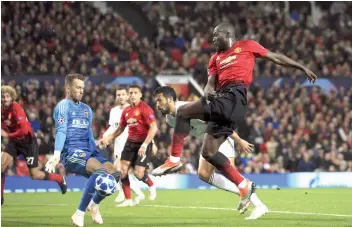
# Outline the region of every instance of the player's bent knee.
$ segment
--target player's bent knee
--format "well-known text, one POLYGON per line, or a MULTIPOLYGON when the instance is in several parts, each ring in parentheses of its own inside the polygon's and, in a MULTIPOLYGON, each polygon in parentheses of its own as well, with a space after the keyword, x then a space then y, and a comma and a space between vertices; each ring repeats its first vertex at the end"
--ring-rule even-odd
POLYGON ((204 159, 208 161, 212 158, 215 153, 216 152, 211 151, 210 149, 204 148, 204 147, 203 145, 202 153, 203 154, 201 154, 204 159))
POLYGON ((139 180, 143 179, 144 175, 144 171, 135 170, 134 173, 135 177, 139 180))
POLYGON ((30 174, 30 175, 33 180, 36 180, 43 179, 44 172, 43 174, 39 169, 34 168, 29 170, 30 174))

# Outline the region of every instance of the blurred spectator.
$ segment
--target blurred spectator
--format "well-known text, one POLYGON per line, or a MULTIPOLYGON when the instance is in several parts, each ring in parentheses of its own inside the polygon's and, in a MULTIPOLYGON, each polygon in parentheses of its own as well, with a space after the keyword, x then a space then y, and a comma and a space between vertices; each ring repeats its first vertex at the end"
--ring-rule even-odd
MULTIPOLYGON (((213 26, 222 21, 229 21, 235 25, 237 38, 255 39, 271 50, 285 53, 290 57, 306 65, 319 75, 332 77, 341 76, 351 77, 352 55, 351 39, 346 38, 346 31, 351 30, 352 25, 351 14, 346 13, 352 8, 351 2, 345 2, 342 7, 338 4, 332 4, 329 10, 322 9, 322 15, 315 23, 304 7, 299 7, 289 14, 284 13, 282 2, 177 2, 173 3, 155 2, 147 2, 139 3, 158 31, 154 40, 149 40, 138 35, 129 24, 120 17, 110 12, 103 14, 86 2, 3 2, 2 7, 2 33, 1 74, 9 76, 50 74, 58 76, 73 72, 77 72, 92 76, 107 75, 115 76, 138 75, 145 79, 144 100, 152 105, 153 77, 161 71, 184 73, 191 72, 202 87, 205 85, 208 59, 214 50, 212 44, 212 35, 213 26)), ((301 171, 352 171, 352 89, 338 88, 338 92, 325 93, 315 86, 310 92, 297 83, 279 88, 274 84, 267 92, 255 83, 248 92, 249 101, 247 119, 247 127, 241 129, 241 136, 255 145, 255 152, 247 156, 242 154, 237 157, 236 164, 243 173, 275 173, 301 171)), ((57 102, 64 97, 63 85, 59 81, 39 83, 35 79, 19 85, 14 81, 9 82, 19 94, 19 102, 25 109, 38 138, 39 153, 45 155, 52 154, 55 134, 52 111, 57 102)), ((94 133, 98 139, 106 129, 109 110, 114 106, 114 87, 110 88, 87 81, 83 101, 90 105, 94 111, 94 133)), ((155 141, 159 149, 157 154, 152 158, 151 169, 163 163, 170 152, 171 135, 173 130, 168 127, 163 116, 157 113, 159 131, 155 141)), ((183 161, 186 167, 184 172, 193 173, 197 171, 202 140, 189 137, 185 144, 183 161)), ((301 72, 276 66, 271 63, 258 60, 253 77, 263 76, 268 77, 289 76, 296 79, 301 72)), ((113 147, 108 147, 105 154, 111 157, 113 147)), ((180 100, 193 100, 197 97, 179 97, 180 100)), ((11 168, 7 174, 13 174, 16 168, 11 168)), ((46 159, 40 158, 41 166, 46 159)), ((2 146, 8 141, 2 140, 2 146)))

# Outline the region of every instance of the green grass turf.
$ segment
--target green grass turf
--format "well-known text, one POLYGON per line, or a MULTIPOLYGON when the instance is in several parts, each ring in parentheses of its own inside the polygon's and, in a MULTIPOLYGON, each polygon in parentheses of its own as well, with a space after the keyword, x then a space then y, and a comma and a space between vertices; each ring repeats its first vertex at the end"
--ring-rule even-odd
MULTIPOLYGON (((271 211, 284 211, 314 213, 309 215, 288 213, 270 213, 258 220, 250 221, 244 219, 250 212, 240 216, 235 210, 211 210, 207 208, 236 208, 238 197, 230 193, 217 190, 160 190, 155 201, 143 200, 139 206, 126 208, 117 208, 114 203, 115 195, 108 198, 102 203, 100 210, 104 220, 104 226, 124 227, 129 226, 162 226, 166 227, 187 226, 212 226, 217 227, 221 226, 252 227, 258 226, 263 227, 285 227, 289 226, 300 227, 352 227, 352 189, 288 189, 274 190, 257 190, 258 196, 265 202, 271 211), (329 214, 344 214, 348 217, 315 215, 316 213, 329 214), (165 206, 173 206, 168 208, 162 207, 152 207, 156 205, 165 206), (178 207, 201 207, 199 208, 180 208, 178 207)), ((81 193, 71 193, 64 195, 57 193, 45 193, 5 194, 5 203, 2 207, 1 215, 2 227, 13 226, 70 226, 70 217, 75 211, 80 200, 81 193)), ((85 215, 85 226, 96 226, 92 223, 89 212, 85 215)))

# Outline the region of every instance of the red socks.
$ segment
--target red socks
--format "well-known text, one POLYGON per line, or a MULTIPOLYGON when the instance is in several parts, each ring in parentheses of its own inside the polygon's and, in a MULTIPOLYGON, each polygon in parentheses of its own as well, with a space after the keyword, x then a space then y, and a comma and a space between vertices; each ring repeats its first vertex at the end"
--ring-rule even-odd
POLYGON ((59 183, 62 183, 63 181, 63 177, 61 175, 52 173, 49 173, 48 175, 48 179, 46 180, 55 181, 59 183))
POLYGON ((172 156, 177 157, 181 157, 182 151, 183 151, 183 147, 185 139, 186 138, 188 134, 181 134, 174 132, 172 137, 171 154, 172 156))
POLYGON ((227 157, 223 154, 219 152, 216 152, 212 157, 207 160, 209 162, 213 165, 227 178, 238 186, 244 179, 244 177, 239 173, 235 167, 231 166, 231 164, 227 157))
POLYGON ((128 175, 126 178, 122 179, 121 178, 122 188, 124 192, 124 194, 126 199, 131 199, 131 194, 130 183, 128 175))
POLYGON ((149 187, 154 185, 154 184, 150 177, 146 174, 145 175, 142 180, 142 181, 148 185, 149 187))

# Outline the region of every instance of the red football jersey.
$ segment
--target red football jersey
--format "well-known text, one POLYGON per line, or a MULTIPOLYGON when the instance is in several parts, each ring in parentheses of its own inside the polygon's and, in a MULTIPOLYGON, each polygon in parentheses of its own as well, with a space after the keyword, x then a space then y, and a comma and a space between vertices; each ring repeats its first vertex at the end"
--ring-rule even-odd
POLYGON ((10 107, 6 109, 2 106, 1 109, 1 128, 9 133, 8 134, 9 139, 19 140, 23 140, 29 133, 32 137, 34 135, 33 131, 31 127, 30 123, 27 118, 25 112, 18 102, 13 102, 11 106, 10 107))
POLYGON ((253 71, 255 64, 255 58, 264 57, 269 51, 258 43, 252 40, 243 40, 235 43, 229 50, 215 54, 210 58, 208 66, 208 76, 213 75, 218 75, 218 84, 219 88, 224 88, 227 84, 236 83, 243 83, 247 86, 249 86, 253 79, 253 71))
POLYGON ((155 117, 153 109, 143 101, 140 101, 138 105, 133 107, 131 106, 126 107, 123 111, 121 117, 120 124, 123 128, 124 127, 128 126, 129 130, 128 131, 128 141, 137 142, 144 142, 148 134, 149 128, 149 124, 155 122, 155 117))

